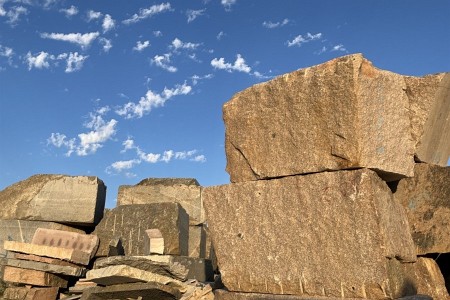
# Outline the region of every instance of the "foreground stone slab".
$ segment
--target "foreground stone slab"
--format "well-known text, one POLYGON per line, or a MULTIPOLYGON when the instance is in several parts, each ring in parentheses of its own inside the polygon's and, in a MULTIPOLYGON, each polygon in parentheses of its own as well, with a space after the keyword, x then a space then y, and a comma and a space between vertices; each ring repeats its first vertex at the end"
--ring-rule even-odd
POLYGON ((54 274, 58 274, 71 276, 80 277, 84 276, 86 272, 86 268, 77 267, 77 268, 69 266, 54 265, 42 262, 30 261, 15 259, 8 259, 5 265, 19 268, 26 269, 30 269, 54 274))
POLYGON ((0 191, 0 219, 14 219, 29 220, 48 221, 84 225, 90 225, 98 223, 102 217, 104 208, 106 192, 106 188, 103 182, 96 177, 56 175, 34 175, 27 179, 14 184, 0 191))
POLYGON ((333 170, 367 167, 377 171, 382 178, 389 181, 412 175, 414 160, 414 145, 411 139, 411 130, 409 114, 409 102, 406 92, 406 85, 403 76, 376 68, 359 53, 334 59, 325 63, 286 74, 264 83, 255 85, 237 94, 223 106, 223 116, 226 128, 225 146, 227 158, 227 171, 232 182, 238 182, 333 170))
POLYGON ((166 285, 150 282, 152 283, 137 283, 114 285, 103 287, 99 287, 91 288, 83 293, 81 300, 113 299, 147 299, 170 300, 176 300, 180 298, 181 294, 178 290, 166 285))
POLYGON ((40 286, 45 286, 67 288, 68 281, 62 277, 58 275, 40 271, 34 270, 25 269, 17 268, 9 266, 5 266, 3 281, 10 282, 26 284, 40 286))
POLYGON ((395 201, 389 188, 373 171, 365 169, 350 171, 327 172, 302 176, 292 176, 274 180, 240 183, 204 188, 203 195, 208 222, 224 285, 231 291, 351 298, 395 298, 404 296, 405 291, 390 283, 403 274, 390 274, 389 261, 412 262, 416 260, 414 245, 409 232, 409 226, 403 208, 395 201))
POLYGON ((405 80, 407 88, 406 90, 410 103, 410 113, 413 143, 415 143, 415 157, 420 161, 442 166, 446 166, 450 153, 450 73, 440 73, 442 74, 429 75, 422 77, 412 77, 406 76, 405 80))
POLYGON ((25 298, 25 300, 56 300, 58 296, 59 288, 55 287, 51 287, 47 288, 31 288, 29 292, 27 294, 25 298))
POLYGON ((397 185, 397 189, 394 195, 398 202, 402 204, 406 211, 409 220, 412 236, 417 248, 418 254, 437 253, 446 253, 450 251, 450 167, 442 167, 421 163, 415 165, 414 172, 414 177, 402 179, 397 185))
POLYGON ((29 243, 23 243, 11 241, 4 241, 4 249, 6 250, 28 254, 48 257, 55 258, 75 263, 84 265, 88 265, 90 260, 90 255, 86 252, 73 249, 69 249, 58 247, 31 244, 29 243))
POLYGON ((40 245, 53 246, 60 247, 68 249, 73 249, 85 252, 92 258, 98 248, 99 240, 97 236, 92 234, 83 234, 70 232, 59 230, 48 229, 42 228, 38 228, 35 233, 32 240, 32 244, 40 245))
POLYGON ((16 220, 4 220, 0 219, 0 257, 6 257, 6 252, 3 248, 3 241, 15 241, 27 243, 31 242, 35 233, 38 228, 45 228, 52 229, 61 230, 80 233, 85 233, 84 231, 65 225, 57 223, 51 222, 38 221, 16 220))
POLYGON ((164 253, 175 255, 187 255, 188 251, 189 217, 184 209, 177 203, 154 203, 148 204, 122 205, 110 210, 96 227, 93 233, 99 237, 100 242, 96 257, 107 256, 109 249, 109 245, 110 241, 117 237, 121 238, 125 256, 144 255, 144 240, 145 230, 150 229, 159 229, 163 235, 164 241, 164 253))
POLYGON ((3 296, 3 299, 10 300, 24 300, 31 288, 29 287, 7 287, 4 292, 3 296))
POLYGON ((10 252, 8 254, 8 258, 10 258, 18 260, 33 261, 38 262, 60 266, 69 266, 75 268, 80 268, 80 266, 76 264, 65 261, 58 259, 40 256, 27 254, 10 252))
POLYGON ((446 287, 444 278, 437 264, 433 259, 422 257, 420 257, 414 265, 415 265, 413 270, 417 285, 417 293, 431 296, 435 300, 446 300, 450 299, 450 297, 446 287))
POLYGON ((95 283, 107 286, 111 285, 131 283, 142 282, 155 282, 167 285, 169 285, 178 289, 182 292, 186 290, 185 284, 180 281, 170 277, 161 275, 147 271, 142 270, 128 266, 124 265, 117 265, 98 269, 94 269, 87 272, 86 279, 95 283))
POLYGON ((145 204, 165 202, 174 202, 179 203, 185 209, 189 216, 191 225, 197 225, 205 222, 205 218, 203 206, 201 198, 201 188, 196 179, 190 178, 148 178, 133 186, 126 185, 120 186, 117 199, 117 205, 141 204, 145 204))

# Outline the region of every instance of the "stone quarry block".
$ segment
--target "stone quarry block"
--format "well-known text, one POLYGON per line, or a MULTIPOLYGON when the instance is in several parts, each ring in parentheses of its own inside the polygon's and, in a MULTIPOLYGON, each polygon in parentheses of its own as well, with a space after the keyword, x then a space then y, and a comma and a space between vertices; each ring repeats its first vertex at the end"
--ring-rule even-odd
POLYGON ((92 258, 98 248, 99 240, 97 236, 92 234, 83 234, 52 229, 38 228, 35 233, 32 240, 32 244, 50 246, 60 247, 68 249, 73 249, 85 252, 92 258))
MULTIPOLYGON (((80 266, 79 265, 58 259, 54 258, 40 256, 27 254, 10 252, 8 254, 8 258, 11 259, 30 261, 39 262, 60 266, 69 266, 75 268, 80 268, 80 266)), ((5 263, 6 265, 6 260, 5 263)))
POLYGON ((151 272, 142 270, 125 265, 117 265, 98 269, 94 269, 87 272, 86 277, 88 280, 99 284, 107 286, 111 285, 131 283, 142 282, 155 282, 168 285, 175 287, 181 291, 185 291, 185 284, 178 280, 171 277, 161 275, 151 272))
POLYGON ((206 231, 203 225, 199 225, 195 226, 189 226, 189 237, 188 256, 191 257, 203 258, 207 258, 206 253, 207 246, 206 244, 207 240, 206 235, 206 231))
POLYGON ((84 233, 84 231, 65 225, 59 224, 59 223, 39 221, 15 220, 4 220, 0 219, 0 257, 6 257, 6 252, 3 248, 3 241, 15 241, 27 243, 30 243, 38 227, 39 228, 44 228, 61 230, 75 232, 80 233, 84 233))
POLYGON ((423 257, 419 257, 413 269, 415 280, 416 278, 417 290, 417 294, 423 294, 431 296, 435 300, 449 300, 449 294, 446 288, 444 278, 436 262, 432 259, 423 257))
POLYGON ((84 292, 80 300, 114 299, 147 299, 170 300, 175 300, 180 299, 181 293, 176 289, 169 286, 152 282, 147 283, 137 283, 114 285, 103 287, 98 287, 92 288, 84 292))
POLYGON ((184 256, 168 256, 152 255, 147 257, 152 260, 162 262, 167 262, 171 265, 178 265, 182 266, 188 270, 187 279, 195 279, 202 282, 210 281, 214 281, 214 271, 213 266, 211 260, 207 259, 190 257, 184 256))
POLYGON ((146 231, 145 229, 144 242, 144 253, 145 255, 156 254, 164 254, 164 239, 159 229, 147 229, 146 231))
POLYGON ((6 250, 28 254, 48 257, 55 258, 75 263, 84 265, 88 265, 90 260, 90 254, 86 252, 73 249, 69 249, 58 247, 31 244, 29 243, 23 243, 11 241, 4 241, 4 249, 6 250))
POLYGON ((122 205, 110 210, 96 227, 93 233, 99 237, 100 242, 96 257, 107 256, 109 243, 113 238, 120 237, 122 241, 125 255, 144 255, 144 240, 145 230, 158 228, 163 236, 165 245, 164 253, 175 255, 187 255, 188 249, 188 234, 189 218, 185 210, 177 203, 154 203, 148 204, 122 205))
POLYGON ((411 138, 411 129, 409 113, 409 101, 404 76, 376 68, 359 53, 334 59, 322 64, 283 75, 264 83, 258 84, 238 93, 223 106, 223 116, 226 128, 225 148, 227 157, 227 169, 232 182, 238 182, 333 170, 350 169, 360 167, 372 168, 385 180, 390 181, 413 175, 414 161, 414 144, 411 138))
POLYGON ((11 300, 24 300, 31 288, 29 287, 15 287, 11 286, 6 288, 3 294, 2 299, 11 300))
POLYGON ((56 175, 34 175, 27 179, 14 184, 0 191, 0 219, 7 219, 33 220, 44 221, 49 221, 82 225, 88 225, 97 224, 102 219, 105 202, 106 188, 103 182, 96 177, 56 175))
POLYGON ((64 266, 51 264, 42 262, 22 260, 16 259, 8 259, 5 265, 18 268, 35 270, 54 274, 58 274, 71 276, 80 277, 84 276, 86 272, 86 269, 81 267, 64 266))
POLYGON ((402 179, 397 185, 397 189, 394 195, 398 202, 402 204, 406 211, 409 221, 412 236, 417 248, 418 254, 437 253, 446 253, 450 251, 450 167, 443 167, 421 163, 415 165, 414 172, 414 177, 402 179))
MULTIPOLYGON (((304 296, 292 295, 271 294, 255 293, 247 293, 231 292, 226 290, 220 289, 214 290, 214 296, 215 294, 214 300, 343 300, 339 297, 326 297, 328 298, 320 297, 309 297, 305 298, 304 296)), ((358 298, 344 298, 347 300, 355 300, 358 298)), ((428 300, 433 300, 431 299, 425 299, 428 300)))
POLYGON ((389 261, 412 262, 416 260, 415 251, 404 209, 393 198, 391 191, 375 172, 367 169, 329 172, 300 176, 294 176, 266 181, 256 181, 204 188, 203 195, 208 223, 224 285, 231 291, 350 298, 395 298, 404 296, 406 292, 390 284, 398 274, 390 274, 389 261))
POLYGON ((66 288, 68 283, 66 279, 58 275, 40 271, 34 270, 25 269, 17 268, 9 266, 5 266, 3 281, 10 282, 26 284, 40 286, 45 286, 66 288))
POLYGON ((415 156, 417 160, 446 167, 450 152, 450 73, 440 73, 442 74, 429 75, 422 77, 413 77, 405 76, 406 90, 410 103, 410 115, 413 141, 415 145, 415 156))
POLYGON ((179 203, 185 209, 189 216, 191 225, 197 225, 205 222, 204 210, 201 198, 201 188, 196 179, 190 178, 148 178, 133 186, 126 185, 120 186, 117 199, 117 205, 141 204, 145 204, 165 202, 174 202, 179 203))
POLYGON ((47 288, 31 288, 29 292, 27 294, 24 300, 56 300, 58 296, 59 288, 55 287, 49 287, 47 288))

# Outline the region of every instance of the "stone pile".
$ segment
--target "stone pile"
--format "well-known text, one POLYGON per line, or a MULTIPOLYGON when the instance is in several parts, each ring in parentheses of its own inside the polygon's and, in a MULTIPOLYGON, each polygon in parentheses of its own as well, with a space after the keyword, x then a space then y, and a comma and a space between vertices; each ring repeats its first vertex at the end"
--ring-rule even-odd
POLYGON ((422 294, 438 299, 449 299, 443 276, 449 286, 450 196, 450 168, 445 166, 450 153, 450 73, 431 75, 420 78, 404 76, 376 68, 360 54, 338 58, 320 65, 296 71, 254 86, 235 95, 223 108, 226 131, 225 145, 231 184, 205 188, 202 194, 211 235, 225 291, 216 291, 216 299, 301 299, 344 298, 391 299, 422 294))
MULTIPOLYGON (((1 232, 2 277, 7 286, 2 299, 103 299, 107 298, 122 299, 213 299, 210 281, 214 281, 214 271, 212 261, 206 257, 206 236, 194 235, 190 238, 190 224, 203 229, 204 213, 200 195, 200 187, 194 179, 146 179, 146 186, 155 189, 160 185, 171 191, 170 197, 157 201, 150 195, 133 196, 133 187, 128 188, 128 200, 119 197, 119 206, 103 213, 106 188, 97 178, 56 175, 37 175, 13 185, 0 192, 2 224, 1 232), (11 209, 10 204, 20 209, 27 207, 26 213, 11 209), (61 208, 57 207, 59 198, 63 199, 61 208), (101 217, 98 216, 98 207, 102 207, 101 217), (187 213, 184 207, 188 207, 193 217, 187 213), (193 190, 184 194, 185 188, 193 190), (97 183, 97 188, 89 185, 97 183), (51 209, 51 213, 43 212, 51 209), (190 187, 194 182, 196 187, 190 187)), ((143 184, 137 184, 138 191, 143 184)))

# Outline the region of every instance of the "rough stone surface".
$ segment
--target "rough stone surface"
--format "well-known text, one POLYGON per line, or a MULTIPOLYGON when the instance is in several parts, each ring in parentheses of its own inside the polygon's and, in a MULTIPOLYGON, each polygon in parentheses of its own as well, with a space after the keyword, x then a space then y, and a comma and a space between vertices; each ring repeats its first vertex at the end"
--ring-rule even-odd
POLYGON ((413 141, 416 149, 415 154, 416 158, 420 161, 435 164, 442 166, 446 166, 450 153, 450 73, 440 73, 442 74, 430 75, 423 77, 405 77, 407 87, 406 92, 410 101, 410 115, 413 141))
POLYGON ((90 255, 86 252, 73 249, 68 249, 60 247, 56 247, 40 245, 10 241, 4 241, 4 249, 6 250, 28 254, 48 257, 55 258, 75 263, 84 265, 88 265, 90 260, 90 255))
POLYGON ((150 204, 121 205, 107 212, 102 220, 96 227, 93 233, 99 237, 100 241, 99 247, 96 256, 107 256, 109 249, 109 245, 110 241, 117 237, 121 238, 125 255, 129 256, 136 255, 144 255, 144 240, 145 230, 150 229, 159 229, 163 236, 165 244, 164 253, 175 255, 187 255, 188 251, 189 228, 189 218, 185 210, 177 203, 153 203, 150 204))
POLYGON ((34 255, 19 253, 17 253, 9 252, 8 258, 19 260, 23 260, 30 261, 39 262, 60 266, 67 266, 77 268, 81 267, 80 266, 76 264, 61 260, 53 258, 46 257, 34 255))
POLYGON ((25 269, 18 268, 7 266, 5 266, 4 275, 4 281, 8 282, 12 282, 32 285, 41 286, 59 287, 66 288, 68 281, 62 277, 58 275, 40 271, 25 269))
POLYGON ((68 249, 73 249, 85 252, 92 258, 98 248, 99 240, 97 236, 92 234, 83 234, 52 229, 38 228, 35 233, 32 240, 32 244, 49 246, 53 246, 60 247, 68 249))
POLYGON ((303 176, 294 176, 266 181, 256 181, 205 188, 203 194, 209 227, 218 261, 223 283, 230 291, 353 298, 376 298, 405 296, 406 290, 389 284, 397 274, 390 274, 388 263, 399 259, 404 262, 417 260, 406 217, 401 205, 395 202, 388 186, 371 170, 361 169, 352 171, 328 172, 303 176))
POLYGON ((24 300, 56 300, 58 296, 59 288, 55 287, 49 287, 47 288, 31 288, 29 292, 27 294, 24 300))
POLYGON ((226 128, 225 146, 227 158, 227 169, 232 182, 238 182, 333 170, 349 169, 359 167, 366 167, 377 171, 385 180, 392 181, 407 176, 412 176, 414 147, 411 137, 411 130, 405 81, 403 76, 376 68, 360 54, 356 54, 334 59, 326 63, 286 74, 264 83, 256 85, 238 93, 223 106, 223 116, 226 128))
POLYGON ((437 253, 446 253, 450 251, 450 167, 442 167, 421 163, 415 165, 414 172, 414 177, 402 179, 398 184, 394 197, 405 207, 409 222, 413 239, 417 247, 418 254, 437 253))
POLYGON ((91 288, 84 292, 80 300, 116 299, 136 299, 149 300, 153 299, 164 300, 175 300, 179 299, 181 295, 178 290, 166 285, 150 282, 152 283, 137 283, 114 285, 103 287, 99 287, 91 288))
POLYGON ((437 264, 434 260, 429 258, 419 257, 417 261, 414 265, 414 276, 416 280, 418 294, 423 294, 431 296, 435 300, 450 300, 449 294, 446 288, 444 279, 442 274, 437 264))
POLYGON ((189 215, 191 225, 197 225, 205 222, 204 210, 201 199, 201 188, 196 180, 192 178, 148 178, 133 186, 124 185, 119 187, 119 190, 117 200, 117 205, 141 204, 145 204, 165 202, 173 202, 180 203, 189 215))
POLYGON ((145 255, 156 254, 164 254, 164 239, 159 229, 147 229, 146 231, 145 229, 144 242, 144 253, 145 255))
POLYGON ((3 299, 10 300, 24 300, 31 288, 29 287, 9 287, 5 289, 2 300, 3 299))
POLYGON ((110 285, 131 283, 140 282, 155 282, 163 284, 170 285, 177 288, 181 291, 185 291, 185 284, 173 278, 166 276, 161 275, 151 272, 142 270, 125 265, 117 265, 98 269, 94 269, 87 272, 86 277, 87 280, 106 286, 110 285))
MULTIPOLYGON (((214 300, 343 300, 339 297, 307 297, 295 295, 268 294, 258 293, 246 293, 232 292, 220 289, 214 291, 215 296, 214 300)), ((350 299, 356 300, 356 298, 344 298, 347 300, 352 300, 350 299)), ((430 298, 426 300, 431 300, 430 298)))
POLYGON ((35 233, 36 229, 41 228, 45 228, 61 230, 75 232, 80 233, 84 233, 84 231, 66 225, 58 224, 60 223, 37 221, 15 220, 0 220, 0 257, 6 257, 6 252, 3 248, 3 241, 15 241, 27 243, 31 242, 35 233))
POLYGON ((203 225, 199 225, 195 226, 189 226, 189 237, 188 256, 191 257, 203 258, 207 258, 206 253, 207 246, 206 243, 207 242, 206 235, 206 231, 203 225))
POLYGON ((0 191, 0 219, 7 219, 33 220, 46 221, 50 221, 83 225, 89 225, 98 223, 102 217, 105 203, 106 192, 106 188, 103 182, 96 177, 57 175, 34 175, 27 179, 14 184, 0 191))
POLYGON ((40 271, 46 272, 54 274, 58 274, 71 276, 80 277, 84 276, 86 272, 86 269, 81 267, 64 266, 51 264, 42 262, 30 261, 15 259, 8 259, 5 265, 18 268, 35 270, 40 271))

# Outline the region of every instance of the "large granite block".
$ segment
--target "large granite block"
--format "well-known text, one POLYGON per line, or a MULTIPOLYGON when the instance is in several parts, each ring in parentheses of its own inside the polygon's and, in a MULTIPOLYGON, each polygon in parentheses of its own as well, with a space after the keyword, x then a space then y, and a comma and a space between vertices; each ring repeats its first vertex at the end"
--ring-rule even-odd
POLYGON ((279 179, 256 181, 204 188, 203 195, 208 223, 223 282, 230 291, 352 298, 395 298, 408 294, 408 290, 396 285, 391 285, 397 275, 390 272, 389 261, 411 262, 416 260, 415 248, 409 230, 409 226, 403 208, 394 200, 390 189, 373 171, 365 169, 350 171, 327 172, 302 176, 292 176, 279 179))
POLYGON ((61 230, 80 233, 84 233, 84 231, 65 225, 59 224, 59 223, 39 221, 15 220, 4 220, 0 219, 0 257, 6 257, 6 252, 3 248, 3 241, 15 241, 27 243, 31 242, 35 233, 38 228, 45 228, 52 229, 61 230))
POLYGON ((414 172, 414 177, 402 179, 397 185, 397 189, 394 195, 398 202, 404 206, 407 214, 413 239, 417 247, 418 254, 437 253, 446 253, 450 251, 450 167, 442 167, 421 163, 415 165, 414 172))
POLYGON ((203 225, 198 225, 196 226, 189 226, 189 238, 188 255, 189 257, 206 258, 206 252, 207 246, 206 244, 207 240, 206 235, 206 231, 203 225))
POLYGON ((109 249, 109 244, 112 239, 120 237, 125 254, 129 256, 144 254, 144 240, 145 230, 150 229, 159 229, 164 239, 164 253, 175 255, 187 255, 188 251, 189 228, 189 217, 184 209, 177 203, 153 203, 147 204, 121 205, 107 212, 102 220, 96 227, 93 233, 99 237, 100 241, 99 247, 96 256, 107 256, 109 249))
POLYGON ((27 269, 16 268, 9 266, 5 266, 3 281, 10 282, 26 284, 40 286, 59 287, 66 288, 68 283, 66 279, 58 275, 45 272, 27 269))
POLYGON ((133 186, 126 185, 120 186, 117 199, 117 205, 141 204, 145 204, 165 202, 175 202, 180 204, 185 209, 189 216, 191 225, 197 225, 205 222, 204 210, 201 198, 201 188, 196 179, 190 178, 148 178, 133 186))
POLYGON ((96 177, 78 176, 54 175, 34 175, 25 180, 16 183, 0 191, 0 219, 9 219, 48 221, 81 225, 92 225, 98 223, 102 217, 105 203, 106 191, 106 187, 102 181, 96 177))

